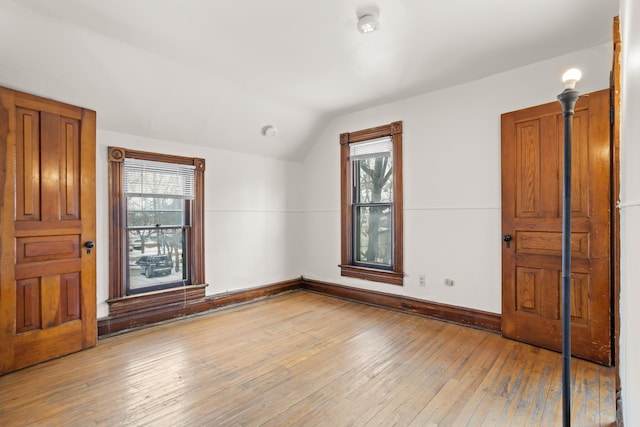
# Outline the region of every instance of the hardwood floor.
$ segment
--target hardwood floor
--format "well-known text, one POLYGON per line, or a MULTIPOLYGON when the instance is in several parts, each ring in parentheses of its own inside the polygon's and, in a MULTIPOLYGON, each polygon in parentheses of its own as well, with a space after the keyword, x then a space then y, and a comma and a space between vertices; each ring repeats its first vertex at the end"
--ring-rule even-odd
MULTIPOLYGON (((477 426, 548 426, 561 424, 561 355, 500 337, 496 334, 298 290, 261 301, 102 340, 97 347, 0 377, 0 426, 86 426, 90 425, 193 426, 257 425, 272 426, 305 425, 341 426, 348 425, 477 426)), ((573 358, 573 426, 615 426, 615 370, 573 358)))

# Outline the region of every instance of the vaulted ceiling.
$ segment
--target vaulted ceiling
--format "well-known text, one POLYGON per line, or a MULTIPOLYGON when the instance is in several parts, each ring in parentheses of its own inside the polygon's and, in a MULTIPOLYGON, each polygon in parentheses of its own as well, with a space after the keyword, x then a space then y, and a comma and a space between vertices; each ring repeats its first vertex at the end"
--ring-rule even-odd
POLYGON ((300 161, 325 126, 338 114, 470 81, 496 73, 610 41, 613 16, 618 12, 618 0, 377 0, 370 2, 343 0, 0 0, 0 85, 91 108, 97 111, 100 129, 300 161), (380 31, 363 35, 356 30, 357 17, 367 12, 379 16, 380 31), (276 137, 263 137, 261 128, 273 124, 278 130, 276 137))

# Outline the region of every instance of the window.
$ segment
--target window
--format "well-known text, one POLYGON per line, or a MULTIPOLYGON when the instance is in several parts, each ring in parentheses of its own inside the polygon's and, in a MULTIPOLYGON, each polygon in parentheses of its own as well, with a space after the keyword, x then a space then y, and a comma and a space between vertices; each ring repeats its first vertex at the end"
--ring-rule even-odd
POLYGON ((189 270, 188 266, 191 256, 186 244, 190 239, 191 226, 190 209, 191 203, 194 198, 194 166, 125 158, 124 163, 124 191, 126 215, 125 227, 128 244, 126 271, 126 291, 127 295, 180 286, 190 283, 189 270))
MULTIPOLYGON (((110 177, 110 210, 111 214, 110 233, 110 304, 118 306, 118 300, 129 296, 149 294, 163 303, 173 303, 172 297, 157 297, 156 291, 200 285, 204 282, 203 203, 205 161, 201 159, 166 155, 109 147, 110 177)), ((128 307, 132 309, 155 305, 147 301, 128 307)), ((180 294, 175 294, 177 300, 181 298, 180 294)))
POLYGON ((341 220, 342 234, 341 275, 346 276, 399 285, 403 285, 402 206, 402 122, 395 122, 388 125, 342 134, 340 138, 341 150, 341 193, 342 197, 341 220))

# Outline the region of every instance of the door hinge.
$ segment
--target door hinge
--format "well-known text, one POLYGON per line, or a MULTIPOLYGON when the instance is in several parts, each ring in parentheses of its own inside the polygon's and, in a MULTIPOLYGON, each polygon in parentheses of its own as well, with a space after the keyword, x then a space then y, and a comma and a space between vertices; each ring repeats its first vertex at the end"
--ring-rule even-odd
POLYGON ((615 120, 615 109, 612 105, 612 107, 610 107, 610 124, 613 125, 615 120))

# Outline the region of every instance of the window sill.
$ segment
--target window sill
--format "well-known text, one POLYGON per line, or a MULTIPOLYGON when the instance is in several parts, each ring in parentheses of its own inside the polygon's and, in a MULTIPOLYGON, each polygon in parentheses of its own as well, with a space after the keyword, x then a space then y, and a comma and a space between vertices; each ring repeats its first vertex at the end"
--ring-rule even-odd
POLYGON ((403 282, 404 273, 392 271, 375 269, 349 265, 338 265, 341 269, 341 276, 349 277, 372 281, 402 286, 403 282))
POLYGON ((205 292, 206 284, 192 285, 156 291, 107 300, 110 309, 108 314, 115 315, 141 310, 160 307, 181 302, 187 302, 205 297, 205 292))

